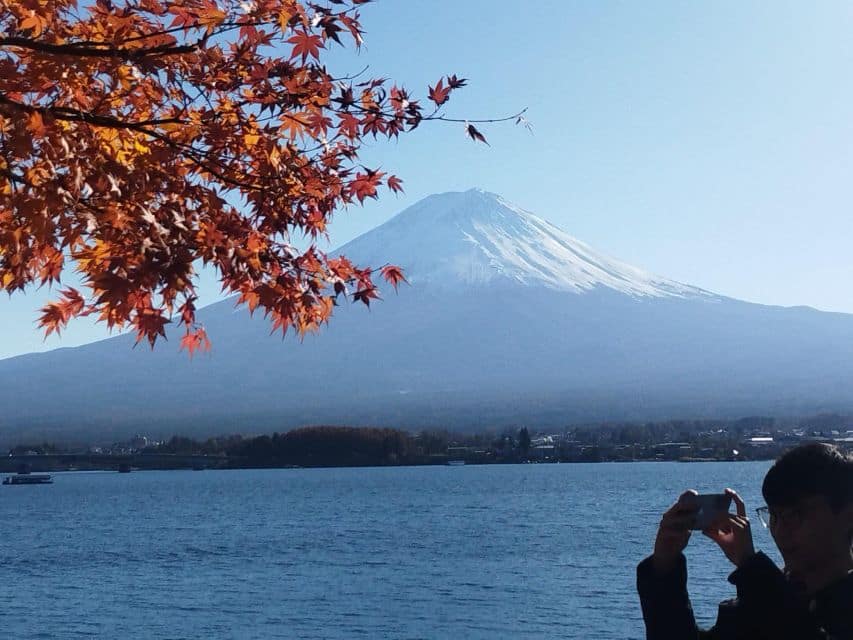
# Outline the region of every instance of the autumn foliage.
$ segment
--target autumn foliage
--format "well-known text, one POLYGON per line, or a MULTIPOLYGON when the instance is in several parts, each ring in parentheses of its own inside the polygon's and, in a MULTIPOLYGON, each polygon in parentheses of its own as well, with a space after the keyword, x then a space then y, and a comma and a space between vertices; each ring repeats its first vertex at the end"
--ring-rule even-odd
MULTIPOLYGON (((293 239, 322 237, 335 210, 377 196, 382 188, 401 192, 400 178, 359 164, 358 154, 363 138, 394 138, 428 120, 447 120, 440 109, 465 81, 450 74, 429 87, 423 103, 389 80, 333 76, 320 59, 332 44, 359 48, 363 40, 358 7, 369 0, 328 0, 323 4, 285 0, 0 0, 0 287, 11 294, 34 284, 56 284, 68 269, 77 269, 84 283, 81 292, 67 286, 43 311, 41 322, 47 333, 60 330, 73 318, 92 314, 112 328, 129 326, 153 345, 170 321, 186 327, 182 346, 192 351, 210 344, 195 315, 196 268, 200 263, 214 267, 226 292, 239 294, 240 302, 269 316, 274 330, 312 331, 328 320, 341 295, 367 304, 378 296, 375 270, 325 255, 315 246, 298 251, 293 239)), ((395 287, 404 277, 398 268, 388 264, 378 270, 395 287)), ((465 124, 472 139, 486 141, 472 124, 465 124)))

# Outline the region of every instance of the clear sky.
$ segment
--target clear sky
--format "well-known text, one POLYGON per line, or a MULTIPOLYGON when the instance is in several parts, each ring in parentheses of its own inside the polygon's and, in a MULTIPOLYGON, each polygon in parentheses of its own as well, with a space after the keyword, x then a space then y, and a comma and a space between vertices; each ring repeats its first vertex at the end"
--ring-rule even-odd
MULTIPOLYGON (((331 226, 331 247, 350 240, 432 193, 482 186, 547 219, 601 251, 664 276, 734 297, 767 304, 810 306, 853 314, 853 5, 848 2, 629 2, 546 0, 526 2, 495 0, 381 0, 363 8, 367 47, 359 56, 339 52, 330 57, 330 68, 342 74, 369 64, 372 75, 392 77, 417 92, 448 72, 469 78, 469 86, 455 94, 446 115, 477 118, 508 114, 526 106, 536 134, 506 124, 483 127, 492 147, 478 146, 464 139, 461 125, 432 123, 394 143, 373 143, 363 158, 405 179, 405 196, 384 195, 378 202, 340 212, 331 226)), ((0 298, 0 357, 85 342, 108 336, 103 328, 81 321, 61 338, 44 341, 34 322, 50 292, 39 291, 10 299, 0 298)), ((205 281, 202 300, 213 301, 219 288, 205 281)))

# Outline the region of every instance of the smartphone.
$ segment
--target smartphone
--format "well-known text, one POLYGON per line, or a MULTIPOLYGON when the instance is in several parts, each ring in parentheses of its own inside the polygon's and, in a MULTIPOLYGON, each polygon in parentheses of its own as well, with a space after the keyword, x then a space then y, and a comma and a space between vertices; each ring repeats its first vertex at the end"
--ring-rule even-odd
POLYGON ((698 505, 698 508, 691 529, 696 530, 701 530, 705 529, 722 514, 728 513, 733 498, 727 494, 701 494, 695 495, 690 499, 692 504, 698 505))

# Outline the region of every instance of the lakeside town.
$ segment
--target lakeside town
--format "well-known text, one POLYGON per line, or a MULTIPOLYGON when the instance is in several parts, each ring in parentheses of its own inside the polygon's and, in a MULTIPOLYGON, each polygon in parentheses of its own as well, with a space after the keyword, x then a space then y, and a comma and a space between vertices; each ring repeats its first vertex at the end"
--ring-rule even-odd
POLYGON ((177 435, 162 441, 139 434, 127 441, 104 445, 74 446, 53 443, 23 444, 11 448, 5 458, 0 458, 0 472, 118 469, 177 469, 364 466, 391 465, 665 461, 699 462, 704 461, 741 461, 774 459, 787 449, 806 441, 831 442, 847 450, 853 450, 853 417, 824 415, 789 422, 761 416, 729 421, 673 421, 638 424, 600 424, 570 427, 558 432, 541 432, 529 427, 462 434, 439 429, 410 432, 394 429, 318 426, 259 436, 236 435, 197 440, 177 435))

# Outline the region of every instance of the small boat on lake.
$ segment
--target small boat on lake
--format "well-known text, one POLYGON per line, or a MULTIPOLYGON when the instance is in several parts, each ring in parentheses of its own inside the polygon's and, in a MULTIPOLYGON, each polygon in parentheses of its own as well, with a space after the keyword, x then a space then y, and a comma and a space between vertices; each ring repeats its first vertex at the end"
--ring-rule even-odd
POLYGON ((447 466, 463 466, 466 464, 464 460, 450 460, 446 462, 447 466))
POLYGON ((53 483, 52 477, 50 475, 42 474, 20 474, 12 476, 7 476, 3 481, 2 485, 26 485, 49 484, 53 483))

